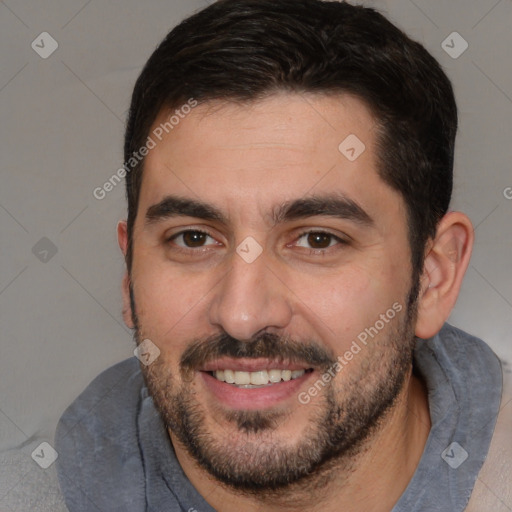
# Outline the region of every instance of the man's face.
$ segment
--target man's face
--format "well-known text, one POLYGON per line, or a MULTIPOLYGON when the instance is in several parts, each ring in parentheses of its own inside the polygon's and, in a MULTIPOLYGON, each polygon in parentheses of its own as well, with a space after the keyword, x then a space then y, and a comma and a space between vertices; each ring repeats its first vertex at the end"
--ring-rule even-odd
MULTIPOLYGON (((276 488, 298 480, 334 457, 354 451, 393 402, 409 376, 413 335, 412 312, 407 306, 412 283, 405 206, 401 196, 378 177, 375 147, 377 125, 362 101, 348 96, 303 96, 283 93, 249 104, 212 102, 192 109, 147 155, 133 239, 132 292, 136 310, 138 342, 148 338, 161 350, 158 359, 143 370, 150 391, 174 440, 215 477, 240 489, 276 488), (338 148, 351 133, 365 145, 365 150, 354 137, 338 148)), ((167 120, 170 113, 162 113, 153 127, 167 120)))

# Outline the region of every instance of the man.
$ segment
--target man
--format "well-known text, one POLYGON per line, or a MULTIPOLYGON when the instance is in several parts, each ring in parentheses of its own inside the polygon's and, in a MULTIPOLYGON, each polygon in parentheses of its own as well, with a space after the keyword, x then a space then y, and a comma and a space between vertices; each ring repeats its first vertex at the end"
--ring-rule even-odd
POLYGON ((134 329, 138 355, 100 375, 63 415, 56 437, 61 485, 70 510, 233 511, 415 511, 510 510, 510 396, 503 394, 500 362, 484 343, 445 323, 456 300, 473 245, 473 229, 466 215, 449 210, 457 113, 450 81, 427 52, 372 9, 316 0, 222 0, 176 26, 152 55, 135 85, 125 140, 128 219, 118 224, 118 239, 128 267, 123 283, 125 323, 134 329))

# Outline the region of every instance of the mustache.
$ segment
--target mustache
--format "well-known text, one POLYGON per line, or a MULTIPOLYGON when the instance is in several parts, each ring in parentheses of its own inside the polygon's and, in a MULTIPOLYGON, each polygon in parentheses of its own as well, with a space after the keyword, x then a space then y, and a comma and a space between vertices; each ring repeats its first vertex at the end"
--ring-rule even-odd
POLYGON ((260 358, 267 358, 279 362, 288 361, 293 363, 304 364, 309 367, 317 369, 329 368, 337 362, 333 353, 314 342, 306 342, 298 341, 271 333, 263 333, 253 339, 246 341, 241 341, 226 334, 213 335, 205 339, 193 342, 183 353, 180 362, 182 371, 187 372, 198 370, 206 364, 222 357, 255 359, 260 358))

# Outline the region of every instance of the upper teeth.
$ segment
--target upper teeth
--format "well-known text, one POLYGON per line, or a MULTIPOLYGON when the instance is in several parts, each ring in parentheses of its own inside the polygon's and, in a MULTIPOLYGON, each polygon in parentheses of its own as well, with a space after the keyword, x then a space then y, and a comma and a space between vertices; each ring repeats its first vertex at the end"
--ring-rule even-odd
POLYGON ((277 383, 281 381, 287 381, 303 376, 306 370, 293 370, 295 371, 274 369, 250 372, 242 371, 235 371, 227 369, 214 371, 213 374, 218 380, 229 383, 239 385, 266 385, 270 383, 277 383))

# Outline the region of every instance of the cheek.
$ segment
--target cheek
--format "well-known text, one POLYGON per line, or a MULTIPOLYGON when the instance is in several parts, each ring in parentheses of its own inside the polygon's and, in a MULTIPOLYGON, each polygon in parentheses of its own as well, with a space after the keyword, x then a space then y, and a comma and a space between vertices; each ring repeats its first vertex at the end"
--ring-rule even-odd
POLYGON ((200 326, 197 320, 203 314, 208 294, 209 287, 203 278, 189 274, 185 275, 172 269, 168 265, 153 261, 149 258, 140 259, 145 262, 134 269, 133 276, 133 285, 137 314, 142 336, 146 337, 155 342, 164 353, 179 353, 185 344, 199 335, 200 326))
MULTIPOLYGON (((328 276, 319 277, 303 276, 300 287, 301 293, 296 294, 298 298, 297 305, 303 315, 310 319, 316 333, 331 345, 336 352, 346 349, 354 338, 367 328, 374 325, 381 315, 391 308, 395 302, 402 304, 406 291, 403 285, 398 279, 391 264, 386 266, 381 260, 378 270, 364 266, 353 266, 349 269, 340 269, 328 276)), ((292 289, 297 289, 298 282, 294 284, 292 289)))

